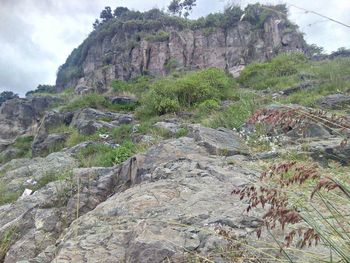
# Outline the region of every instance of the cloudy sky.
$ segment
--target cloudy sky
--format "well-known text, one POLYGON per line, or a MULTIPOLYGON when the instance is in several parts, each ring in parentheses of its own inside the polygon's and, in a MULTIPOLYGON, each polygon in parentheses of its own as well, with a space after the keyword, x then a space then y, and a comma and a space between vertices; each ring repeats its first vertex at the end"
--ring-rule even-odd
MULTIPOLYGON (((113 9, 117 6, 126 6, 131 9, 146 10, 156 7, 161 8, 166 7, 170 0, 45 0, 0 0, 0 91, 9 90, 23 95, 26 91, 35 89, 38 84, 54 84, 58 66, 64 63, 70 52, 84 40, 92 29, 92 24, 104 7, 109 5, 113 9)), ((314 0, 310 1, 300 0, 288 0, 284 1, 278 0, 259 1, 241 0, 197 0, 197 6, 191 17, 195 18, 213 12, 222 10, 229 3, 244 5, 257 2, 273 4, 286 3, 289 7, 291 20, 295 22, 305 34, 307 41, 324 47, 327 52, 335 50, 339 47, 345 47, 350 48, 350 29, 296 8, 293 5, 318 12, 347 24, 350 24, 350 0, 314 0)))

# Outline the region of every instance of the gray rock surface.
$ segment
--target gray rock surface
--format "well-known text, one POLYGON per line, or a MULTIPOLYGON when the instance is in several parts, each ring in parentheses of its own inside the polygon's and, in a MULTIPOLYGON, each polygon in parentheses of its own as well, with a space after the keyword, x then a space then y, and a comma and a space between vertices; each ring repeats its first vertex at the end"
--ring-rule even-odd
POLYGON ((137 103, 138 101, 135 97, 127 96, 113 96, 115 97, 110 97, 108 98, 110 102, 111 101, 112 104, 123 105, 132 105, 137 103))
POLYGON ((46 96, 42 96, 38 97, 33 97, 22 99, 15 99, 9 100, 3 103, 0 108, 0 139, 13 139, 19 135, 34 135, 42 117, 47 109, 56 103, 58 103, 62 100, 56 97, 46 96))
MULTIPOLYGON (((260 223, 251 224, 246 215, 242 214, 245 204, 230 194, 233 187, 243 185, 259 175, 258 171, 249 168, 251 162, 242 160, 238 165, 222 165, 226 162, 221 157, 208 155, 207 150, 191 138, 184 137, 179 139, 166 141, 150 149, 147 153, 136 155, 120 166, 118 171, 113 178, 117 182, 116 193, 91 211, 72 222, 71 226, 65 231, 54 247, 50 246, 30 262, 82 262, 86 260, 93 262, 161 262, 167 259, 171 260, 181 259, 186 261, 187 252, 206 253, 215 250, 217 245, 229 245, 224 237, 219 235, 216 228, 220 226, 227 227, 237 234, 237 238, 245 236, 255 229, 260 223)), ((83 191, 79 200, 84 203, 79 205, 83 214, 97 203, 92 197, 86 198, 83 191)), ((70 199, 67 208, 72 202, 72 210, 76 205, 76 200, 70 199)), ((84 169, 79 172, 85 174, 84 169)), ((110 182, 106 185, 114 185, 110 182)))
POLYGON ((56 143, 64 143, 67 138, 67 134, 49 134, 50 130, 65 124, 67 127, 71 122, 73 117, 73 113, 67 112, 69 113, 60 113, 56 111, 50 111, 45 114, 42 120, 34 138, 32 145, 32 152, 33 156, 46 155, 49 151, 50 147, 52 149, 56 143))
MULTIPOLYGON (((288 23, 285 16, 281 15, 277 12, 272 12, 265 21, 263 25, 259 28, 243 20, 236 25, 226 29, 221 28, 201 29, 182 29, 175 26, 165 26, 161 29, 169 33, 169 39, 162 41, 151 41, 141 35, 136 44, 131 43, 134 36, 143 29, 124 30, 122 26, 116 29, 116 33, 107 35, 100 41, 89 41, 88 52, 80 65, 83 72, 83 77, 62 80, 58 79, 56 84, 59 90, 72 86, 82 86, 95 87, 99 86, 108 87, 113 79, 120 79, 127 80, 145 73, 153 75, 164 75, 168 73, 167 63, 171 60, 176 61, 178 68, 187 68, 191 69, 215 67, 225 69, 236 76, 244 65, 257 60, 261 61, 273 57, 277 52, 301 50, 305 49, 305 43, 301 34, 294 29, 288 27, 288 23), (104 57, 110 57, 108 64, 105 63, 104 57)), ((145 28, 142 33, 155 34, 150 30, 145 28)))
MULTIPOLYGON (((153 147, 146 153, 134 156, 118 167, 110 168, 86 168, 73 170, 71 179, 51 183, 31 195, 22 198, 12 204, 0 207, 0 237, 10 229, 19 229, 6 255, 4 262, 8 263, 33 258, 30 262, 83 262, 85 258, 92 262, 158 262, 168 257, 176 259, 184 256, 183 252, 207 253, 213 250, 217 244, 228 245, 224 238, 218 234, 215 228, 222 225, 233 230, 239 236, 245 236, 257 226, 247 225, 247 217, 240 213, 246 205, 230 195, 233 187, 241 185, 258 176, 259 172, 249 168, 250 162, 243 158, 235 165, 227 165, 223 158, 207 154, 207 149, 191 138, 184 137, 179 139, 165 141, 153 147), (80 217, 76 220, 77 212, 80 217)), ((18 178, 21 167, 10 169, 19 165, 20 161, 15 160, 0 168, 7 170, 5 178, 18 178)), ((30 159, 21 162, 37 171, 44 169, 38 164, 30 164, 30 159)), ((36 162, 45 162, 51 167, 50 159, 54 155, 50 155, 44 159, 35 158, 36 162)), ((63 158, 70 158, 61 153, 57 153, 63 158)))
POLYGON ((176 135, 178 131, 182 128, 182 125, 175 120, 166 120, 168 121, 163 121, 155 123, 154 126, 155 127, 159 129, 161 129, 167 132, 171 135, 176 135))
POLYGON ((78 129, 79 133, 86 135, 91 135, 95 133, 98 129, 103 128, 111 129, 119 125, 124 124, 130 124, 133 120, 133 116, 130 114, 123 114, 111 112, 105 112, 90 108, 87 108, 80 110, 74 114, 73 120, 70 125, 78 129))
POLYGON ((0 167, 0 184, 5 186, 8 191, 17 191, 21 189, 26 186, 34 186, 26 182, 37 182, 49 174, 62 172, 70 170, 78 165, 77 161, 69 155, 61 152, 56 152, 58 153, 53 153, 44 158, 39 157, 31 159, 27 158, 21 159, 15 159, 1 166, 0 167))
POLYGON ((248 148, 241 138, 234 131, 224 128, 214 129, 205 127, 198 125, 193 125, 191 128, 193 137, 199 144, 204 146, 210 154, 228 156, 240 154, 241 155, 248 155, 248 148))
POLYGON ((341 94, 333 94, 320 98, 317 102, 321 107, 329 109, 342 109, 346 108, 349 109, 350 107, 350 97, 349 95, 341 94))

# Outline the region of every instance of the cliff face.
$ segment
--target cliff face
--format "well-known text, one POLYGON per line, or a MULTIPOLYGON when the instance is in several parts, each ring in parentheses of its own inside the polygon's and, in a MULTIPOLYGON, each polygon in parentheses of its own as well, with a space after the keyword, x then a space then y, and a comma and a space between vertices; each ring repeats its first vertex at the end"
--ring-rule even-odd
POLYGON ((239 67, 253 61, 262 61, 270 58, 279 52, 305 50, 305 42, 302 36, 287 19, 279 14, 271 13, 259 27, 246 20, 239 21, 229 28, 209 27, 198 29, 192 29, 188 28, 182 29, 172 26, 163 26, 157 30, 138 29, 126 30, 118 27, 113 34, 106 34, 102 39, 90 41, 88 47, 85 43, 85 56, 76 66, 79 73, 64 79, 57 79, 57 86, 59 90, 69 87, 74 87, 78 85, 83 85, 101 88, 108 86, 113 79, 127 80, 133 77, 145 74, 158 75, 165 75, 174 67, 179 68, 192 69, 214 67, 222 68, 234 74, 239 67), (150 39, 150 35, 156 36, 161 33, 166 36, 161 38, 154 37, 150 39))

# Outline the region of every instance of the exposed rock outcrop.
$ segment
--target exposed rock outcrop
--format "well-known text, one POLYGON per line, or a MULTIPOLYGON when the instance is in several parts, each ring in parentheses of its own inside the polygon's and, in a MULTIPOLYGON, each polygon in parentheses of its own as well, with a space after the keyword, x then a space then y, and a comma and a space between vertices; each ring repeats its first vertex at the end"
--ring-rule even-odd
POLYGON ((56 103, 58 103, 62 100, 56 97, 46 96, 42 96, 38 97, 34 97, 22 99, 22 98, 15 99, 9 100, 3 103, 0 108, 0 139, 12 139, 16 138, 16 136, 25 134, 28 135, 34 135, 42 117, 47 109, 56 103))
MULTIPOLYGON (((256 60, 261 61, 270 58, 279 52, 286 51, 304 51, 306 46, 302 36, 294 27, 290 27, 291 23, 285 17, 277 12, 271 12, 261 26, 254 25, 247 21, 237 22, 235 26, 228 28, 211 27, 199 29, 185 29, 174 26, 162 26, 155 31, 146 28, 134 27, 127 29, 122 25, 109 25, 115 29, 109 34, 104 34, 102 39, 95 40, 91 35, 79 48, 81 52, 75 51, 67 61, 73 60, 75 56, 82 56, 76 64, 64 64, 59 75, 65 76, 64 69, 73 66, 75 71, 79 70, 80 74, 75 77, 66 77, 58 78, 56 84, 59 91, 69 86, 92 87, 96 90, 100 90, 107 86, 115 79, 127 80, 133 77, 145 74, 158 75, 165 75, 169 73, 169 68, 173 63, 178 68, 195 69, 213 67, 225 69, 236 76, 242 66, 256 60), (170 37, 157 40, 151 40, 146 36, 165 31, 170 37)), ((90 90, 83 88, 79 88, 79 93, 90 90)))

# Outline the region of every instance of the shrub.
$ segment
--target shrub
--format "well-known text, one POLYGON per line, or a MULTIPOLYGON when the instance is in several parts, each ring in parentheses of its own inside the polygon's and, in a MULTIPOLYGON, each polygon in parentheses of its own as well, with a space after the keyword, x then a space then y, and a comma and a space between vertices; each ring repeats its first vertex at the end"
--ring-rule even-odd
POLYGON ((77 155, 82 167, 91 167, 95 166, 100 167, 109 167, 121 163, 133 155, 136 151, 135 146, 131 141, 124 141, 122 145, 118 147, 114 148, 108 145, 102 144, 93 144, 81 150, 77 155))
POLYGON ((105 97, 99 94, 95 93, 90 93, 92 94, 89 94, 77 97, 68 103, 62 110, 65 111, 72 111, 83 108, 88 108, 88 107, 97 109, 102 108, 108 106, 108 102, 105 97))
POLYGON ((215 112, 211 115, 205 117, 201 122, 204 124, 214 128, 222 127, 231 128, 239 128, 242 124, 246 122, 247 118, 257 109, 262 102, 259 102, 255 94, 251 94, 247 93, 248 94, 241 94, 239 100, 230 106, 219 112, 215 112))
POLYGON ((131 136, 133 128, 133 126, 129 124, 125 124, 120 126, 119 126, 113 129, 111 133, 114 139, 119 143, 121 143, 126 140, 131 140, 131 136))
POLYGON ((177 112, 181 109, 187 107, 191 107, 208 99, 216 99, 218 100, 231 97, 234 91, 234 83, 231 77, 227 76, 224 71, 215 68, 211 68, 186 74, 177 78, 173 77, 164 78, 156 81, 151 85, 150 90, 143 98, 143 106, 144 113, 161 115, 168 113, 177 112))
POLYGON ((155 42, 161 42, 168 41, 170 36, 170 33, 168 32, 163 31, 159 31, 153 34, 149 34, 144 38, 148 41, 155 42))
POLYGON ((124 82, 126 81, 116 79, 111 82, 111 87, 112 87, 114 91, 126 91, 130 89, 130 88, 127 82, 124 82))
POLYGON ((219 109, 220 106, 218 101, 213 99, 209 99, 197 104, 196 103, 196 108, 197 108, 199 112, 204 113, 204 114, 207 113, 211 112, 211 111, 219 109))

